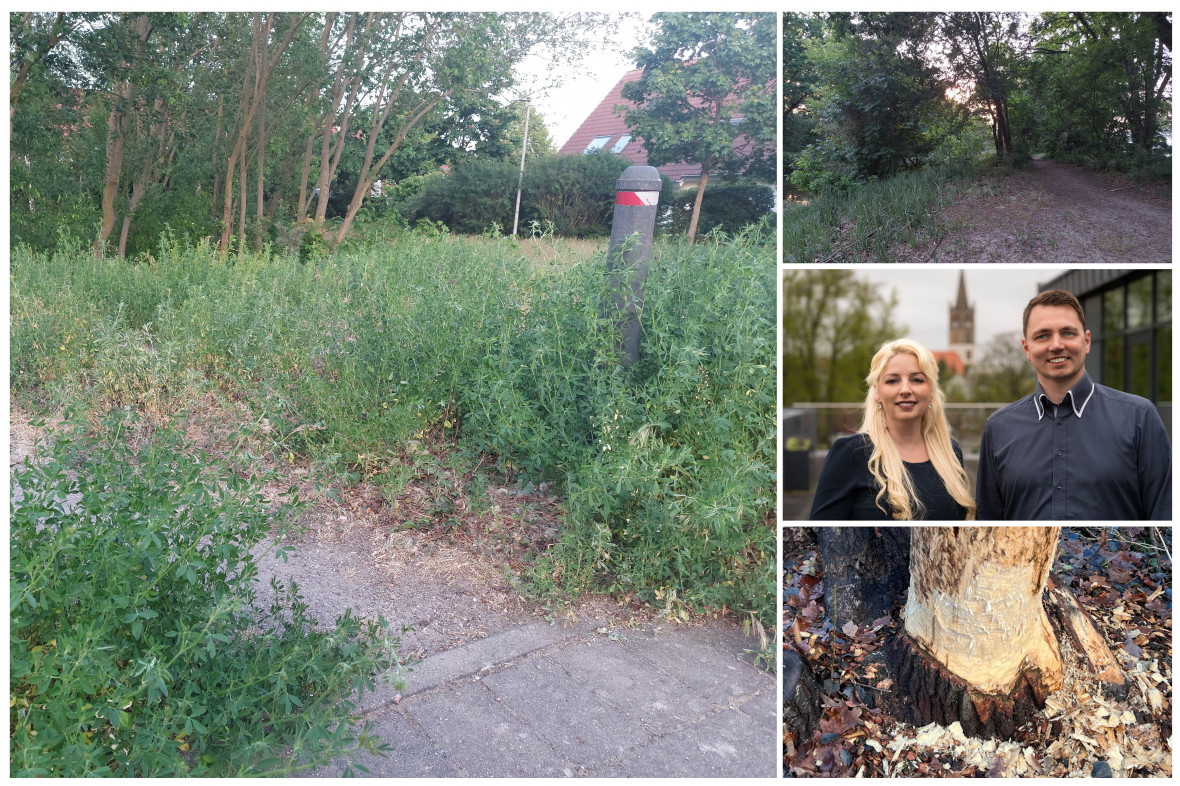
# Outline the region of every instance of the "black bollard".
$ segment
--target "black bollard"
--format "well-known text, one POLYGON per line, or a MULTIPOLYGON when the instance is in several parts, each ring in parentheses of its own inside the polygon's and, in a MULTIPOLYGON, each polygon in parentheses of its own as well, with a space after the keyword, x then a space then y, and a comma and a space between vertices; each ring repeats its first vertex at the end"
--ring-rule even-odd
POLYGON ((661 181, 657 168, 648 166, 631 166, 624 171, 616 183, 616 197, 607 260, 607 265, 617 328, 620 337, 619 356, 624 369, 638 360, 640 332, 640 313, 643 304, 645 279, 647 274, 661 181))

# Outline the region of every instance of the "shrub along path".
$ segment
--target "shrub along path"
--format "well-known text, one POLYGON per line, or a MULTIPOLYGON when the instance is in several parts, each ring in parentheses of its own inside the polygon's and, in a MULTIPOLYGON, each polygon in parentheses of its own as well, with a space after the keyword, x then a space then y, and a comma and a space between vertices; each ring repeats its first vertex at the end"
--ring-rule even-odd
MULTIPOLYGON (((526 776, 530 775, 665 776, 774 776, 777 770, 776 683, 772 675, 752 664, 760 643, 728 620, 693 619, 676 623, 656 618, 650 608, 602 597, 542 604, 524 599, 514 589, 513 559, 497 560, 483 550, 482 538, 391 527, 371 488, 360 485, 331 500, 322 497, 287 541, 256 546, 261 585, 295 579, 311 618, 331 621, 350 607, 358 618, 386 617, 395 629, 407 627, 398 656, 408 664, 404 690, 383 684, 358 700, 358 713, 390 747, 385 757, 359 753, 352 761, 376 776, 526 776), (286 560, 273 558, 279 545, 286 547, 286 560)), ((558 525, 556 500, 546 491, 489 486, 487 537, 498 520, 518 538, 540 538, 558 525)), ((13 403, 10 421, 10 461, 13 465, 31 455, 34 435, 26 415, 13 403)), ((409 508, 423 489, 411 484, 398 497, 409 508)), ((316 772, 321 775, 341 774, 349 763, 340 759, 316 772)))

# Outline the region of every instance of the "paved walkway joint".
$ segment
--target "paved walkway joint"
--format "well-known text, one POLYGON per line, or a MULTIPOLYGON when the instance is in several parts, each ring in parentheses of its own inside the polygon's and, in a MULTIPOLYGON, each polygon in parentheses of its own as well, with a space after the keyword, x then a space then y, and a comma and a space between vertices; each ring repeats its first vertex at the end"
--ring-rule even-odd
MULTIPOLYGON (((774 777, 777 773, 776 683, 773 675, 751 664, 756 643, 733 625, 714 621, 699 627, 667 625, 639 630, 596 630, 591 622, 574 625, 535 623, 508 630, 425 659, 406 674, 407 688, 400 698, 395 688, 383 684, 360 700, 357 711, 393 749, 385 758, 363 752, 352 761, 379 777, 585 777, 774 777)), ((339 760, 313 774, 321 776, 341 775, 346 764, 339 760)))

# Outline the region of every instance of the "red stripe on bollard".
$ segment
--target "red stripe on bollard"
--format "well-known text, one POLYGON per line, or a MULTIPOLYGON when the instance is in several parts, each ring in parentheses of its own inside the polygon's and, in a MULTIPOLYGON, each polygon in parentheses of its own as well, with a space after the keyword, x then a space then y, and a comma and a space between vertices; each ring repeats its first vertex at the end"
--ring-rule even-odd
POLYGON ((658 191, 647 191, 637 192, 619 191, 616 195, 616 205, 640 206, 653 206, 657 204, 659 193, 658 191))

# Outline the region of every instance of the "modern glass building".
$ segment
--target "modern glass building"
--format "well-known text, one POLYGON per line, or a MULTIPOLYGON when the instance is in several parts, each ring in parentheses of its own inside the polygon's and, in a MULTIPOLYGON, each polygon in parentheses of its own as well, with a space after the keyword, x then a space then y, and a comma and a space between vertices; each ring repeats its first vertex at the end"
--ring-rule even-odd
POLYGON ((1092 343, 1086 369, 1096 382, 1144 397, 1155 403, 1170 434, 1171 426, 1172 376, 1172 271, 1167 269, 1137 270, 1136 269, 1072 269, 1040 285, 1040 290, 1062 289, 1073 293, 1082 304, 1092 343))

